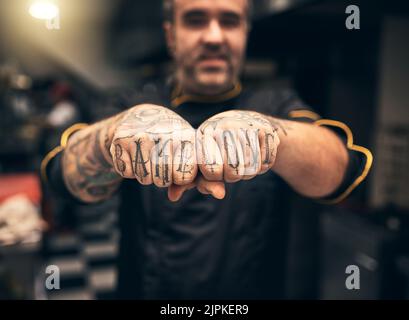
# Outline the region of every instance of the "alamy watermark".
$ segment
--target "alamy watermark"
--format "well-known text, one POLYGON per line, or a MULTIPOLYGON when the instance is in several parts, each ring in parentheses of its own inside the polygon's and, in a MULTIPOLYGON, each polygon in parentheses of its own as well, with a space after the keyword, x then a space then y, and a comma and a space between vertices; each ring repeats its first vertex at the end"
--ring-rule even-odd
POLYGON ((60 28, 60 16, 58 13, 57 16, 51 19, 47 19, 45 22, 45 25, 48 30, 59 30, 60 28))
POLYGON ((359 30, 360 28, 360 10, 358 6, 356 5, 348 5, 345 10, 345 14, 349 14, 346 19, 345 21, 345 25, 348 30, 359 30))
POLYGON ((345 287, 349 290, 359 290, 360 288, 360 270, 358 266, 354 265, 348 265, 346 268, 345 273, 350 275, 346 277, 345 283, 345 287))
POLYGON ((59 290, 60 288, 60 270, 58 266, 54 265, 50 265, 46 267, 45 273, 49 275, 45 278, 45 287, 49 290, 59 290))

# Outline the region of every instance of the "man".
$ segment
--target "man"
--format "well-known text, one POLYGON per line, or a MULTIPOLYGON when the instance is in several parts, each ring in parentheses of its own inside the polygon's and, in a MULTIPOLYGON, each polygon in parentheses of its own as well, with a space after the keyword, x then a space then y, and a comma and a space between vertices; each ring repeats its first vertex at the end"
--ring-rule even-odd
POLYGON ((176 67, 173 83, 159 87, 149 94, 138 93, 136 98, 126 102, 122 113, 84 128, 74 127, 65 134, 60 152, 46 165, 57 152, 48 157, 44 165, 52 187, 68 197, 89 203, 105 200, 118 191, 122 202, 119 209, 121 235, 118 288, 119 298, 277 298, 283 296, 283 284, 286 225, 286 185, 305 196, 320 199, 342 199, 367 175, 372 159, 356 155, 352 141, 348 138, 348 150, 336 133, 318 124, 332 124, 325 121, 310 123, 319 118, 291 92, 267 90, 251 91, 242 90, 239 81, 250 23, 251 2, 247 0, 165 0, 166 16, 164 27, 167 43, 176 67))

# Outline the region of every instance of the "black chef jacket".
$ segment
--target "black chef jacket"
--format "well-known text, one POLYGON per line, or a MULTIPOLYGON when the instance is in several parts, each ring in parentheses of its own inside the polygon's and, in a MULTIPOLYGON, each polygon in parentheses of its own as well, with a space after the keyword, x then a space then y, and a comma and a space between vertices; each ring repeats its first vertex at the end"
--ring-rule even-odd
MULTIPOLYGON (((271 171, 252 179, 226 185, 226 197, 222 200, 218 200, 209 195, 202 195, 195 189, 186 192, 179 202, 173 203, 167 199, 167 189, 154 186, 142 186, 136 180, 124 179, 119 189, 120 203, 119 213, 120 249, 118 264, 118 298, 155 299, 242 299, 268 299, 283 298, 288 227, 289 188, 280 177, 271 171)), ((195 128, 208 118, 223 111, 235 109, 252 110, 277 117, 312 122, 319 117, 291 91, 266 89, 250 90, 241 89, 239 84, 231 91, 217 97, 184 96, 176 89, 171 92, 169 85, 149 84, 140 91, 129 91, 116 101, 124 110, 139 103, 153 103, 168 107, 183 117, 195 128)), ((336 199, 367 173, 369 160, 364 153, 349 150, 350 162, 342 184, 329 198, 336 199)), ((52 189, 59 194, 76 201, 67 190, 61 177, 60 155, 56 155, 47 166, 48 180, 52 189)))

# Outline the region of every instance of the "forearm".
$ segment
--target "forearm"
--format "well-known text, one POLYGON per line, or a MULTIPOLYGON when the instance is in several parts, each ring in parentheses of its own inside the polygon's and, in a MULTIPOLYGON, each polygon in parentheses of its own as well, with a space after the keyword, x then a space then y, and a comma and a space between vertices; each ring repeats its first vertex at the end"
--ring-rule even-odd
POLYGON ((348 153, 342 141, 332 132, 325 128, 309 124, 269 117, 270 120, 277 130, 279 134, 280 142, 275 163, 272 170, 280 176, 296 191, 308 197, 323 197, 332 193, 341 184, 348 162, 348 153))
POLYGON ((109 148, 112 142, 115 121, 120 115, 107 119, 89 126, 77 132, 71 136, 63 153, 62 158, 62 170, 64 181, 69 191, 76 197, 85 202, 97 202, 109 198, 116 190, 120 184, 121 178, 115 171, 112 164, 112 159, 109 152, 109 148))

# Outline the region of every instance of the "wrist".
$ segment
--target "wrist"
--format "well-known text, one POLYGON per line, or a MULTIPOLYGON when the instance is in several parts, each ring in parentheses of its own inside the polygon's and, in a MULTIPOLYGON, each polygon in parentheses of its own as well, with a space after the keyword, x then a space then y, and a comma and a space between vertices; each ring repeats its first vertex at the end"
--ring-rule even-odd
POLYGON ((291 128, 289 123, 286 120, 275 118, 271 116, 266 116, 268 120, 278 135, 279 139, 279 146, 277 146, 281 149, 284 149, 288 138, 288 132, 291 128))
POLYGON ((290 124, 285 120, 280 119, 269 116, 267 117, 277 134, 279 139, 279 143, 277 147, 277 151, 276 158, 274 164, 271 169, 272 171, 281 176, 280 172, 281 173, 283 169, 283 166, 287 166, 283 160, 285 157, 285 153, 287 153, 288 138, 289 130, 291 130, 290 124))

